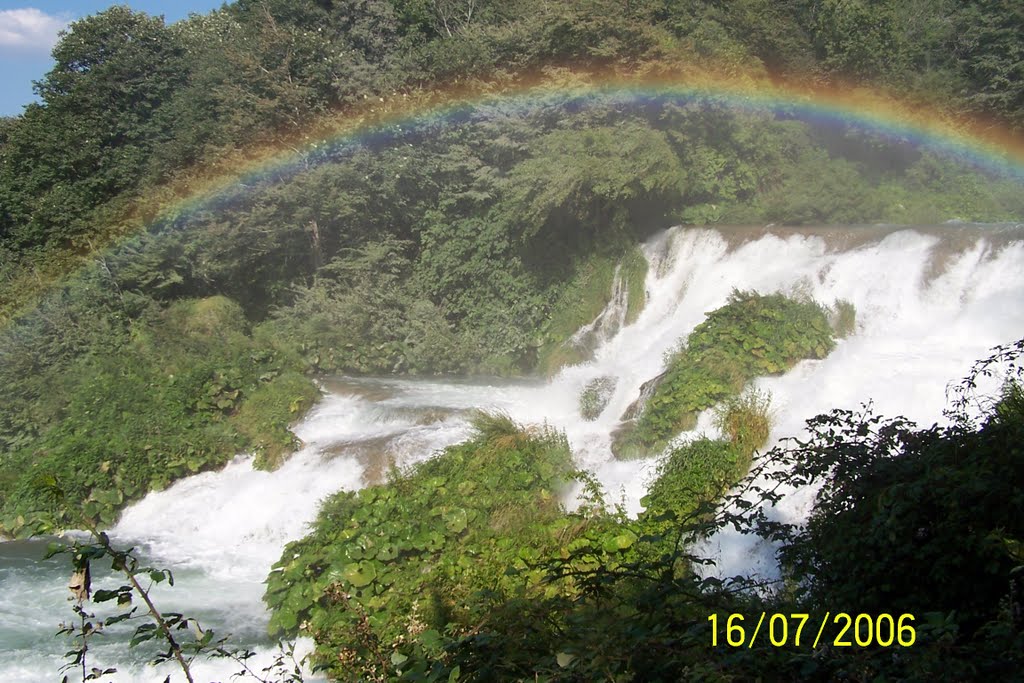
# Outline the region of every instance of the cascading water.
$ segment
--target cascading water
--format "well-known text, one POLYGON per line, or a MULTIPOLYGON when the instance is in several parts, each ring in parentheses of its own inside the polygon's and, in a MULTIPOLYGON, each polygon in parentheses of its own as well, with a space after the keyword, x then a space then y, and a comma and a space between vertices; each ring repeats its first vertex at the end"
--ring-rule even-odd
MULTIPOLYGON (((128 508, 111 534, 116 544, 136 544, 154 565, 174 568, 177 586, 159 589, 154 597, 165 609, 189 614, 269 657, 273 649, 260 639, 268 619, 261 602, 262 582, 286 542, 301 536, 314 518, 319 500, 330 493, 379 481, 392 465, 402 466, 423 459, 470 434, 467 412, 475 408, 503 410, 522 423, 546 423, 566 432, 578 463, 596 473, 612 499, 636 513, 654 460, 619 462, 610 455, 611 434, 645 382, 663 371, 663 359, 709 312, 725 304, 733 288, 807 295, 827 305, 844 298, 857 308, 857 330, 822 361, 804 361, 784 376, 760 379, 756 384, 772 393, 775 421, 771 439, 800 434, 805 419, 836 407, 854 408, 871 399, 882 414, 900 414, 926 424, 941 419, 946 383, 960 377, 993 346, 1024 335, 1024 226, 950 226, 921 228, 860 227, 820 229, 671 229, 642 246, 649 263, 646 307, 633 324, 623 325, 625 291, 617 293, 602 316, 589 326, 595 341, 592 361, 564 369, 549 381, 495 383, 377 379, 329 381, 324 399, 295 430, 306 446, 275 473, 253 471, 249 457, 240 457, 221 471, 191 477, 128 508), (597 378, 612 378, 607 405, 591 422, 580 417, 579 392, 597 378)), ((40 544, 11 543, 0 545, 0 681, 33 683, 54 680, 67 644, 52 636, 59 621, 70 619, 66 562, 37 562, 40 544)), ((710 546, 729 573, 749 569, 771 572, 771 553, 742 539, 722 534, 710 546)), ((110 641, 93 651, 96 663, 120 669, 114 680, 161 680, 173 667, 152 671, 120 643, 110 641)), ((200 666, 198 680, 226 680, 238 665, 218 661, 200 666)), ((796 520, 806 513, 807 493, 789 498, 776 514, 796 520)), ((695 432, 713 432, 709 415, 702 415, 695 432)))

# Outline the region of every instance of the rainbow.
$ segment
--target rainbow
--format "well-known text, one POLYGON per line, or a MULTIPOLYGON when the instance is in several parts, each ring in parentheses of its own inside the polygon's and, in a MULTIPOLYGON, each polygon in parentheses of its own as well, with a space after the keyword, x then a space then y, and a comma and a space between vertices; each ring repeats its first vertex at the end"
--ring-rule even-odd
MULTIPOLYGON (((505 82, 456 83, 442 88, 391 94, 321 118, 294 134, 258 141, 209 165, 187 169, 174 180, 133 203, 107 227, 104 244, 91 243, 89 252, 57 263, 42 279, 33 271, 25 278, 29 301, 22 300, 23 313, 31 310, 48 289, 91 260, 89 255, 118 249, 140 234, 187 230, 196 214, 215 212, 245 197, 321 163, 343 157, 350 149, 387 143, 406 132, 481 118, 490 106, 511 112, 545 106, 585 107, 594 103, 614 101, 627 105, 654 102, 707 102, 719 107, 871 132, 896 144, 908 144, 950 158, 990 174, 1024 184, 1024 137, 994 122, 955 116, 934 107, 905 102, 891 93, 834 84, 827 87, 767 79, 765 75, 683 70, 648 73, 594 72, 557 68, 505 82)), ((0 328, 18 312, 0 307, 0 328)))
POLYGON ((250 187, 276 182, 363 145, 384 143, 405 131, 471 118, 480 109, 492 105, 514 110, 561 103, 576 108, 610 100, 626 103, 661 101, 689 102, 701 101, 736 110, 773 114, 817 124, 851 127, 940 154, 983 171, 1024 182, 1024 139, 993 122, 957 118, 933 108, 905 103, 891 95, 866 89, 834 85, 826 88, 748 77, 709 75, 603 75, 571 73, 558 80, 549 76, 524 78, 511 85, 483 84, 451 87, 428 93, 395 95, 375 101, 360 110, 324 118, 299 135, 254 148, 191 180, 171 187, 143 215, 146 223, 178 223, 194 210, 211 210, 250 187))

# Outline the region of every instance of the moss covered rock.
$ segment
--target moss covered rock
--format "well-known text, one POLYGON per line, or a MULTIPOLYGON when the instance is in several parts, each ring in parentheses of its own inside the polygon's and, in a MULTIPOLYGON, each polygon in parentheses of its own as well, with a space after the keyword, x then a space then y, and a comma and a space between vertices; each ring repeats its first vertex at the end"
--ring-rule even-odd
POLYGON ((579 407, 581 416, 586 420, 593 421, 597 419, 604 410, 613 394, 617 384, 617 378, 610 376, 602 376, 592 380, 586 384, 579 398, 579 407))
POLYGON ((811 300, 799 300, 776 294, 764 296, 754 292, 734 291, 726 305, 712 312, 689 336, 686 342, 669 360, 667 369, 653 386, 646 385, 649 397, 634 406, 629 414, 623 416, 625 423, 613 439, 612 448, 616 456, 624 459, 647 456, 663 450, 672 436, 695 426, 698 413, 729 397, 738 395, 749 380, 761 376, 781 374, 803 359, 825 357, 834 347, 833 333, 826 309, 811 300))

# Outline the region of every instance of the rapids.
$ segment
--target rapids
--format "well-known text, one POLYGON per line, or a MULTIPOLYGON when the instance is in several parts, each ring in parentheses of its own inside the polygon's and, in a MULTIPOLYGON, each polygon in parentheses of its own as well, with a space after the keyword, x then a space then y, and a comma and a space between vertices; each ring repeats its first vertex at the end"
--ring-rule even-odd
MULTIPOLYGON (((391 466, 404 467, 468 437, 468 412, 477 408, 504 411, 521 423, 549 425, 565 431, 579 465, 594 471, 612 500, 637 513, 654 460, 619 462, 610 456, 610 435, 645 381, 661 373, 664 357, 710 311, 724 304, 733 288, 807 295, 827 305, 844 298, 857 308, 857 329, 824 360, 802 362, 786 375, 758 380, 757 385, 771 392, 775 421, 771 440, 799 434, 806 419, 835 407, 854 408, 870 399, 880 413, 905 416, 926 425, 942 419, 947 384, 960 378, 993 346, 1024 335, 1024 225, 955 225, 919 227, 669 229, 642 245, 649 264, 646 306, 634 324, 623 326, 625 300, 620 282, 608 308, 579 334, 594 351, 591 361, 565 369, 549 380, 496 381, 335 378, 324 382, 324 399, 294 430, 305 446, 274 473, 255 471, 248 456, 241 455, 221 471, 193 476, 128 508, 110 533, 115 543, 138 546, 148 562, 175 570, 176 587, 160 587, 153 597, 163 609, 192 615, 242 645, 257 648, 264 660, 274 652, 263 636, 268 617, 261 603, 262 582, 287 541, 301 537, 315 516, 319 500, 330 493, 384 480, 391 466), (578 396, 586 384, 597 377, 616 377, 615 388, 604 411, 591 423, 580 417, 578 396)), ((0 680, 12 683, 55 681, 67 643, 53 636, 60 622, 71 619, 66 558, 39 562, 45 542, 13 542, 0 545, 0 680)), ((724 533, 706 549, 720 558, 720 571, 773 572, 772 550, 724 533)), ((114 631, 91 654, 97 665, 118 667, 120 674, 101 680, 158 681, 175 669, 163 666, 159 673, 141 664, 142 653, 130 653, 114 631)), ((238 665, 218 660, 200 665, 197 680, 228 680, 238 665)), ((773 513, 793 520, 805 515, 810 495, 799 491, 773 513)), ((714 431, 709 415, 704 414, 694 433, 714 431)))

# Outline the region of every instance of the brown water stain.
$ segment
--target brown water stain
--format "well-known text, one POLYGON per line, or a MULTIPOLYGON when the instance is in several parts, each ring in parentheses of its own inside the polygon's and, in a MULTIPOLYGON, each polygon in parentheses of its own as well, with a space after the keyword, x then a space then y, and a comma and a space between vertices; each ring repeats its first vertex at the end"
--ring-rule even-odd
POLYGON ((386 482, 388 472, 397 465, 396 461, 389 446, 396 436, 390 435, 353 443, 338 443, 324 450, 323 455, 326 459, 332 459, 336 457, 353 457, 363 468, 362 483, 363 487, 381 484, 386 482))

